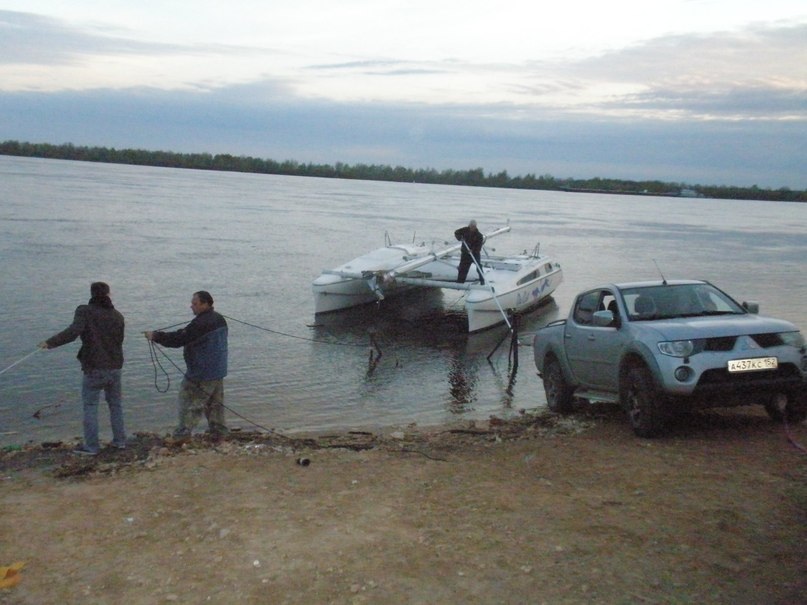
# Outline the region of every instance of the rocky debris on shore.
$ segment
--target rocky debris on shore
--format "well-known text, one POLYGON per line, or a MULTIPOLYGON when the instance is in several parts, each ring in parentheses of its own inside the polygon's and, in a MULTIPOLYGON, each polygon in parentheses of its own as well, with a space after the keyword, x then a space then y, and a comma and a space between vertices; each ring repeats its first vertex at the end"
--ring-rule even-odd
POLYGON ((214 450, 222 455, 251 456, 271 454, 288 456, 293 460, 305 458, 310 464, 312 452, 325 449, 346 449, 356 451, 382 448, 388 451, 420 455, 436 461, 445 461, 452 450, 460 447, 583 432, 596 421, 590 416, 560 416, 546 412, 530 413, 522 411, 517 417, 506 419, 495 417, 483 422, 469 421, 455 427, 421 428, 416 425, 385 431, 347 431, 334 434, 320 434, 308 436, 287 435, 277 432, 262 432, 233 429, 224 439, 212 439, 207 434, 181 439, 140 432, 128 440, 126 449, 106 447, 95 457, 79 457, 72 454, 76 443, 50 442, 3 448, 0 454, 0 470, 2 474, 29 469, 39 469, 61 478, 117 473, 125 469, 154 469, 164 459, 175 455, 192 454, 202 450, 214 450))

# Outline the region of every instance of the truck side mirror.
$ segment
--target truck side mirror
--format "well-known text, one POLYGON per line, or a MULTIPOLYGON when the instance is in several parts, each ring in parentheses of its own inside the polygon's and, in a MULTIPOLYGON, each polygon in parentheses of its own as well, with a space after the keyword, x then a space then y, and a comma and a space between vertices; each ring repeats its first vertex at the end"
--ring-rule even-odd
POLYGON ((755 314, 759 314, 759 303, 752 301, 743 301, 742 306, 750 313, 755 314))
POLYGON ((613 312, 608 310, 602 310, 594 312, 592 324, 597 327, 618 327, 619 323, 619 319, 615 316, 613 312))

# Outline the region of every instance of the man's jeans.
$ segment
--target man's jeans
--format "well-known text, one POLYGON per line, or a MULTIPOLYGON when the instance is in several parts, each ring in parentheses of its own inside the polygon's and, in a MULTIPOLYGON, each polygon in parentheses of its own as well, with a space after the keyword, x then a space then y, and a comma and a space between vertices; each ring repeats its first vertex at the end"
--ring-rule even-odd
POLYGON ((101 391, 104 391, 106 401, 109 409, 114 445, 119 446, 125 445, 126 440, 122 407, 121 370, 109 369, 111 370, 93 370, 84 374, 82 386, 83 414, 84 446, 89 451, 98 452, 100 449, 98 433, 98 407, 101 391))

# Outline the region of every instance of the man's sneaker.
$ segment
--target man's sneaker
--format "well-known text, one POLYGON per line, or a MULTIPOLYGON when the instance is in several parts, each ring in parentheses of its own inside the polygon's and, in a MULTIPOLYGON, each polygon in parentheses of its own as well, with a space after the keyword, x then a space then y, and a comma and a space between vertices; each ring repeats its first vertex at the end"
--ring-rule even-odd
POLYGON ((114 443, 114 442, 111 444, 114 449, 121 450, 125 450, 127 446, 126 445, 125 443, 114 443))
POLYGON ((73 450, 73 454, 81 456, 97 456, 98 452, 93 451, 86 448, 82 446, 73 450))

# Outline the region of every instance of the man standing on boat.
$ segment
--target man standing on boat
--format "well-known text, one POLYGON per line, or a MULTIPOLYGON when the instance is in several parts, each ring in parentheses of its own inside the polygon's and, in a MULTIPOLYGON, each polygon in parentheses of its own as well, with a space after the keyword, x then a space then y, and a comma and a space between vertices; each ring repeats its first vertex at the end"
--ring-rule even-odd
POLYGON ((228 348, 228 327, 224 317, 214 310, 212 296, 207 291, 199 291, 193 294, 190 307, 195 317, 186 327, 175 332, 147 331, 144 336, 149 340, 169 348, 183 347, 183 353, 187 368, 178 396, 178 424, 173 437, 180 439, 189 438, 204 412, 211 437, 216 440, 221 439, 228 431, 225 420, 223 379, 227 374, 228 348))
POLYGON ((126 443, 122 405, 121 370, 123 363, 124 317, 112 304, 109 285, 103 282, 93 282, 90 287, 91 295, 89 302, 76 308, 72 324, 64 330, 39 344, 41 349, 52 349, 74 341, 79 337, 82 343, 77 355, 83 373, 82 388, 84 442, 74 453, 79 455, 96 456, 100 450, 98 427, 98 407, 101 390, 105 394, 113 435, 113 448, 125 449, 126 443))
POLYGON ((481 249, 484 242, 484 237, 481 232, 477 229, 477 224, 475 220, 471 220, 467 226, 456 230, 454 234, 456 239, 463 242, 457 280, 458 283, 465 283, 468 272, 472 263, 476 265, 479 276, 480 284, 484 285, 485 281, 481 269, 481 249))

